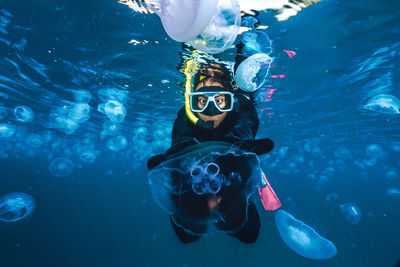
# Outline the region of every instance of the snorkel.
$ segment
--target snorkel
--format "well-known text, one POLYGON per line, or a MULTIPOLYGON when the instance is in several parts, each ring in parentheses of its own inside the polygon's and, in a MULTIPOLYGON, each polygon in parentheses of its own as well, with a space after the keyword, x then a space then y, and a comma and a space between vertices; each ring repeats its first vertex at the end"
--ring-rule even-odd
POLYGON ((199 67, 199 64, 192 59, 191 59, 186 62, 185 69, 186 82, 185 87, 185 111, 188 118, 195 126, 199 122, 199 118, 195 116, 191 110, 190 103, 190 94, 192 91, 192 81, 194 74, 198 71, 199 67))

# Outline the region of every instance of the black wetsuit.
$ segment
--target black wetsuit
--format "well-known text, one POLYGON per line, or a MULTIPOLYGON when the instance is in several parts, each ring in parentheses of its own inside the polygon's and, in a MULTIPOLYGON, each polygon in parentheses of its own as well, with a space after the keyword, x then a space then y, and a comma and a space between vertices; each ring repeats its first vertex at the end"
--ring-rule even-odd
MULTIPOLYGON (((211 141, 225 141, 237 146, 241 149, 259 154, 267 153, 273 149, 274 143, 269 138, 254 140, 259 126, 259 120, 252 100, 246 95, 236 93, 237 102, 234 109, 230 112, 216 129, 202 129, 193 124, 186 115, 184 107, 179 111, 173 127, 171 147, 166 153, 154 156, 147 162, 150 170, 165 160, 170 156, 180 151, 185 148, 202 142, 211 141)), ((224 195, 224 200, 219 205, 221 209, 225 210, 232 221, 240 221, 247 220, 243 227, 230 235, 234 236, 243 242, 248 243, 253 243, 257 239, 260 226, 260 220, 255 205, 250 200, 248 207, 246 200, 240 198, 240 192, 230 192, 224 195)), ((190 198, 185 200, 184 209, 188 212, 194 212, 201 217, 207 216, 208 212, 205 199, 201 200, 190 198)), ((179 221, 178 215, 171 218, 171 224, 179 239, 184 243, 188 243, 196 241, 200 236, 187 233, 184 229, 178 226, 174 221, 179 221)), ((192 228, 201 233, 206 231, 206 225, 193 221, 190 223, 178 222, 188 228, 192 228)), ((229 224, 217 225, 221 230, 229 224)), ((182 199, 177 199, 173 201, 182 203, 182 199)))

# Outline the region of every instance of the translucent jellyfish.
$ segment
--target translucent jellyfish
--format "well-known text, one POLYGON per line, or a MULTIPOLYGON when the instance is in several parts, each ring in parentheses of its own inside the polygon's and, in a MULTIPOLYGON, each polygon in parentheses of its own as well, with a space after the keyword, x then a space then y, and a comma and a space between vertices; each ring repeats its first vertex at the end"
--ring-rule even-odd
POLYGON ((91 150, 83 152, 82 152, 80 156, 81 161, 82 161, 89 164, 93 163, 96 159, 98 154, 100 153, 97 151, 89 151, 91 150))
MULTIPOLYGON (((209 21, 207 27, 194 39, 189 42, 193 47, 210 54, 220 53, 231 47, 235 41, 240 29, 241 19, 240 7, 237 0, 219 0, 216 9, 207 10, 214 14, 209 21)), ((209 2, 207 1, 197 1, 200 3, 209 2)))
POLYGON ((55 159, 50 163, 49 168, 50 171, 54 176, 59 177, 64 177, 69 175, 73 172, 75 165, 69 158, 64 157, 60 157, 55 159))
POLYGON ((101 133, 101 137, 104 138, 104 136, 110 135, 111 136, 116 136, 118 134, 119 130, 120 127, 118 123, 115 123, 111 121, 107 120, 103 125, 103 131, 101 133))
POLYGON ((353 157, 350 151, 347 149, 343 147, 338 147, 340 148, 335 149, 334 155, 336 155, 334 156, 340 159, 347 160, 349 160, 353 158, 353 157))
POLYGON ((330 194, 326 196, 325 200, 327 201, 325 202, 331 203, 337 200, 338 199, 338 195, 335 193, 330 193, 330 194))
POLYGON ((54 114, 50 114, 49 119, 51 122, 50 127, 59 129, 59 130, 64 132, 69 135, 75 133, 76 131, 79 127, 79 123, 66 117, 62 114, 56 114, 52 113, 54 114))
POLYGON ((240 89, 250 92, 253 92, 260 88, 264 83, 268 74, 271 62, 272 62, 272 58, 267 55, 268 54, 259 53, 255 54, 241 62, 237 69, 235 73, 235 80, 240 89))
POLYGON ((73 104, 68 108, 69 110, 69 119, 78 123, 81 123, 87 121, 90 117, 90 111, 91 109, 89 105, 85 103, 75 103, 77 104, 73 104))
POLYGON ((279 152, 279 156, 282 158, 284 158, 288 150, 288 148, 289 147, 285 146, 281 148, 280 148, 279 152))
POLYGON ((25 193, 19 192, 10 193, 5 195, 0 198, 0 220, 4 222, 15 222, 23 219, 30 215, 33 211, 35 207, 35 202, 33 198, 29 195, 25 193))
POLYGON ((392 95, 384 94, 380 94, 370 99, 364 107, 367 109, 377 112, 389 114, 400 114, 400 100, 396 97, 392 95))
POLYGON ((210 21, 217 6, 218 0, 200 1, 190 1, 176 0, 171 1, 161 0, 159 2, 159 9, 148 7, 160 17, 164 28, 167 34, 173 39, 180 42, 185 42, 193 39, 203 31, 210 21))
POLYGON ((10 137, 15 134, 16 130, 16 127, 14 125, 8 124, 0 124, 0 138, 5 138, 10 137))
POLYGON ((126 115, 126 110, 124 106, 120 103, 116 101, 112 100, 111 100, 106 103, 99 104, 98 107, 98 111, 107 115, 108 118, 112 121, 116 123, 121 123, 124 119, 126 115))
POLYGON ((384 158, 386 154, 385 153, 383 150, 382 146, 381 146, 377 144, 371 144, 366 147, 366 154, 369 158, 374 159, 379 159, 384 158))
POLYGON ((386 174, 385 174, 388 179, 394 179, 398 177, 398 171, 396 169, 393 168, 389 169, 387 172, 386 170, 386 174))
POLYGON ((242 50, 242 54, 243 56, 248 57, 253 55, 259 53, 269 54, 271 51, 270 41, 268 35, 265 33, 261 31, 255 30, 251 31, 248 31, 242 34, 241 40, 244 45, 245 45, 242 50))
POLYGON ((34 113, 31 108, 30 108, 26 106, 18 106, 14 109, 14 113, 17 120, 23 122, 28 122, 32 121, 34 117, 34 113))
POLYGON ((78 90, 74 92, 74 98, 76 102, 81 103, 89 103, 92 97, 91 93, 89 91, 85 90, 78 90))
POLYGON ((257 155, 234 149, 230 144, 222 142, 204 142, 184 149, 149 172, 149 181, 156 203, 170 215, 174 223, 189 233, 197 235, 208 234, 214 232, 234 232, 241 228, 247 221, 247 213, 250 209, 254 211, 254 206, 250 206, 250 198, 253 194, 258 193, 258 188, 263 186, 263 179, 257 155), (215 201, 220 197, 220 202, 215 201))
POLYGON ((117 136, 113 138, 110 138, 107 142, 107 146, 110 150, 119 151, 125 148, 126 148, 128 142, 126 137, 122 136, 117 136))
POLYGON ((396 187, 390 187, 389 189, 388 187, 386 191, 387 195, 392 196, 400 197, 400 189, 396 187))
POLYGON ((285 244, 298 254, 306 258, 321 260, 322 259, 328 259, 333 257, 337 254, 337 250, 334 244, 330 241, 320 236, 314 229, 300 221, 295 218, 284 210, 278 210, 275 214, 275 220, 279 233, 285 244))
POLYGON ((119 90, 115 88, 108 88, 106 89, 102 89, 98 91, 99 98, 103 101, 106 102, 110 100, 111 100, 124 104, 127 102, 128 96, 128 91, 120 90, 119 90))
POLYGON ((345 215, 347 219, 351 224, 356 225, 360 222, 362 214, 360 209, 353 203, 345 203, 340 205, 339 204, 340 211, 345 215))

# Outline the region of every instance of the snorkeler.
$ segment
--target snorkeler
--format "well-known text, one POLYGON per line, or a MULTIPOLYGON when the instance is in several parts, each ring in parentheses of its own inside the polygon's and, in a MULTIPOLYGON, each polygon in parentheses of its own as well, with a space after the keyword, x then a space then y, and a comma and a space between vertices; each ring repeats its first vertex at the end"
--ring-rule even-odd
MULTIPOLYGON (((195 147, 202 143, 209 141, 223 141, 231 144, 239 149, 260 155, 270 152, 274 146, 274 142, 268 138, 255 140, 259 124, 258 118, 251 95, 240 92, 239 88, 234 89, 233 80, 228 69, 221 65, 211 63, 197 68, 192 81, 191 76, 186 73, 187 79, 185 106, 179 112, 172 131, 172 146, 166 153, 157 155, 149 159, 147 165, 150 170, 156 167, 171 156, 189 147, 195 147)), ((176 205, 180 206, 180 214, 175 214, 170 216, 172 226, 180 241, 187 243, 193 242, 199 239, 202 233, 206 232, 207 225, 200 220, 217 211, 223 213, 225 220, 215 223, 218 229, 222 230, 237 229, 233 232, 227 231, 229 235, 233 236, 245 243, 254 243, 259 235, 260 221, 255 205, 249 200, 242 197, 242 192, 245 185, 245 180, 251 176, 247 175, 244 179, 243 186, 233 187, 228 191, 214 192, 210 194, 204 194, 204 198, 199 198, 195 194, 187 196, 170 196, 176 205), (194 218, 200 218, 187 221, 187 217, 194 218)), ((220 159, 225 166, 229 169, 240 166, 243 159, 236 158, 228 154, 220 159)))

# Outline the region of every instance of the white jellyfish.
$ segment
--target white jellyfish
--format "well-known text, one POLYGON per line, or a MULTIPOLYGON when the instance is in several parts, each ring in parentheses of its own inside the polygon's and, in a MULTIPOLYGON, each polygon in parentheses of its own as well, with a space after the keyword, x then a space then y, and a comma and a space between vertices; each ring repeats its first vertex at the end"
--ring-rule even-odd
POLYGON ((117 136, 113 138, 110 138, 107 142, 107 147, 111 150, 115 151, 119 151, 125 148, 126 147, 128 142, 126 137, 122 136, 117 136))
POLYGON ((380 94, 370 99, 364 107, 367 109, 377 112, 389 114, 400 114, 400 100, 396 97, 392 95, 384 94, 380 94))
POLYGON ((126 110, 124 106, 124 105, 119 102, 112 100, 111 100, 106 103, 99 104, 98 107, 98 111, 107 115, 108 118, 112 121, 116 123, 121 123, 124 119, 126 115, 126 110))
POLYGON ((249 57, 242 62, 240 64, 237 69, 235 73, 235 80, 240 89, 250 92, 254 92, 258 89, 264 84, 269 71, 270 66, 272 62, 272 58, 266 54, 262 53, 258 53, 249 57))
POLYGON ((275 221, 280 235, 284 242, 294 251, 298 254, 304 257, 312 259, 326 259, 334 257, 337 253, 337 250, 334 244, 330 241, 320 236, 314 229, 300 221, 295 218, 284 210, 278 210, 275 214, 275 221))
POLYGON ((81 103, 89 103, 92 97, 91 93, 89 91, 85 90, 78 90, 74 92, 74 98, 76 102, 81 103))
POLYGON ((91 109, 89 105, 85 103, 75 103, 77 104, 72 104, 69 108, 68 106, 69 112, 69 119, 70 119, 78 123, 81 123, 87 121, 90 117, 90 111, 91 109))

